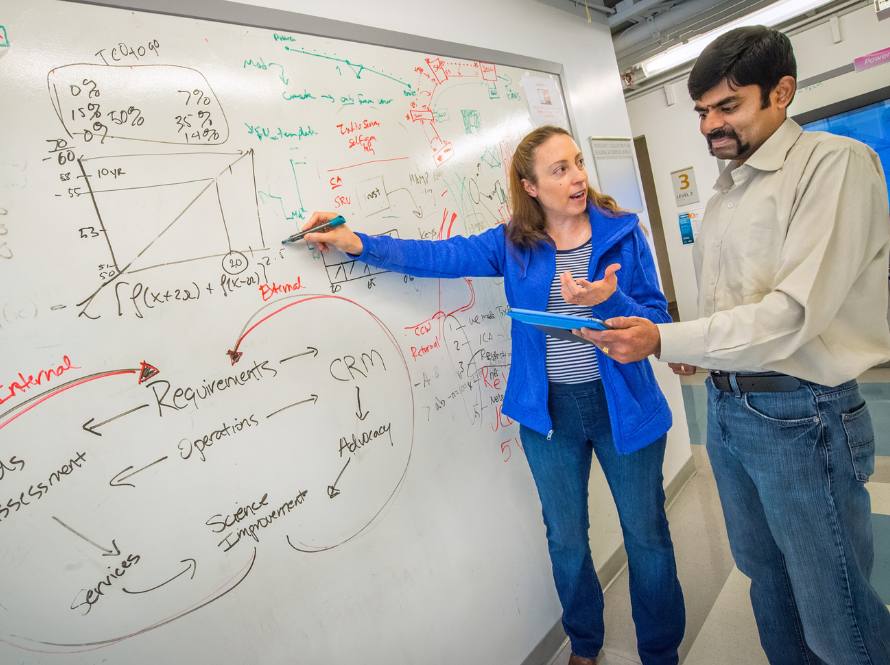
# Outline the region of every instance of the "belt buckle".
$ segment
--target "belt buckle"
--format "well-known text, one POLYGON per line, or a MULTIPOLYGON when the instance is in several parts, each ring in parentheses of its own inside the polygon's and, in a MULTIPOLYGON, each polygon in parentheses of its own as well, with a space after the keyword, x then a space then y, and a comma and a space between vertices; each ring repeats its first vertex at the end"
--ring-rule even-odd
POLYGON ((733 392, 734 388, 733 383, 730 378, 730 375, 734 374, 734 372, 728 372, 720 370, 710 370, 709 375, 715 388, 722 392, 733 392))

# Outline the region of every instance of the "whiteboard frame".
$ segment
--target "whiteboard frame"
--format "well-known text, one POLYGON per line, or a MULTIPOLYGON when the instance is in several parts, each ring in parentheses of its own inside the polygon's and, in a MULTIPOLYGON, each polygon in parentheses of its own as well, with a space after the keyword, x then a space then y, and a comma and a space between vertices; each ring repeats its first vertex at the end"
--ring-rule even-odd
POLYGON ((283 10, 247 5, 227 0, 190 0, 188 9, 184 9, 182 0, 60 0, 65 2, 209 21, 284 32, 290 32, 447 57, 452 57, 514 67, 554 75, 559 84, 569 123, 569 131, 578 139, 573 111, 566 92, 565 67, 559 63, 516 54, 368 26, 283 10))

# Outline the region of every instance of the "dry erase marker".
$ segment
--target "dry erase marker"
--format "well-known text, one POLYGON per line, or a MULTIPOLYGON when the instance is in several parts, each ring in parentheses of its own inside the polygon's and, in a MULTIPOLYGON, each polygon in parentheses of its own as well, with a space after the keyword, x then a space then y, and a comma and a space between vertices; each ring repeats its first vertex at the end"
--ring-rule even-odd
POLYGON ((308 233, 325 232, 329 230, 345 223, 346 219, 342 216, 339 215, 324 223, 303 231, 296 233, 281 241, 284 244, 296 242, 304 238, 308 233))

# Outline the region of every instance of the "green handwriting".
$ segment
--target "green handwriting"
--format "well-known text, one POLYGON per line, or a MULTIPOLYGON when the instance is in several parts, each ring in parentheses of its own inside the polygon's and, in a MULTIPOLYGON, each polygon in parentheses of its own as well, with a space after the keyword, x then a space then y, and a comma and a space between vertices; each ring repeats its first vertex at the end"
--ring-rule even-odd
POLYGON ((269 200, 273 200, 277 202, 285 219, 290 221, 296 219, 305 220, 308 212, 305 208, 301 207, 288 213, 285 210, 282 197, 258 190, 257 193, 258 194, 262 203, 265 204, 269 200))
POLYGON ((393 102, 393 98, 370 98, 361 93, 354 96, 350 95, 336 96, 326 93, 317 96, 311 92, 305 89, 300 93, 294 93, 282 92, 282 98, 286 101, 297 101, 322 100, 331 103, 339 103, 344 106, 356 105, 361 106, 375 105, 380 106, 388 105, 393 102))
MULTIPOLYGON (((361 78, 362 73, 366 71, 390 80, 404 86, 406 90, 413 91, 413 86, 407 82, 372 68, 367 67, 359 63, 353 63, 347 59, 330 56, 300 48, 293 48, 286 45, 283 47, 287 51, 319 58, 331 61, 345 64, 351 68, 357 79, 361 78)), ((294 41, 292 38, 287 41, 294 41)))
POLYGON ((245 59, 243 62, 243 69, 253 68, 265 71, 269 70, 271 68, 276 68, 279 70, 278 77, 284 85, 289 83, 284 67, 278 63, 272 62, 267 63, 261 58, 255 59, 245 59))
POLYGON ((301 140, 318 134, 311 126, 305 128, 301 126, 295 131, 286 130, 280 127, 272 130, 268 127, 244 123, 248 130, 248 134, 254 136, 261 142, 265 139, 276 141, 286 139, 292 139, 301 140))

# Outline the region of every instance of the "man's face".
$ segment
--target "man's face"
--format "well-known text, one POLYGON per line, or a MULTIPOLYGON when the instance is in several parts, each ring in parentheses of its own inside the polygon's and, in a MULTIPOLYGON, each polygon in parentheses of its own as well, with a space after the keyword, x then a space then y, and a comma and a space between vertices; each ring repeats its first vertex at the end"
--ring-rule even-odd
POLYGON ((770 105, 763 109, 761 91, 757 84, 733 88, 725 79, 695 100, 695 109, 700 119, 700 130, 707 140, 710 153, 717 158, 743 162, 755 152, 784 121, 787 103, 777 103, 779 94, 775 88, 770 94, 770 105))

